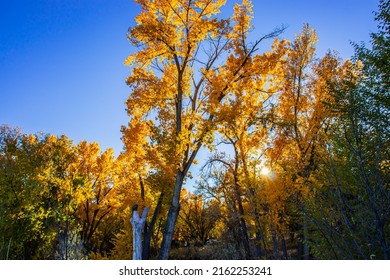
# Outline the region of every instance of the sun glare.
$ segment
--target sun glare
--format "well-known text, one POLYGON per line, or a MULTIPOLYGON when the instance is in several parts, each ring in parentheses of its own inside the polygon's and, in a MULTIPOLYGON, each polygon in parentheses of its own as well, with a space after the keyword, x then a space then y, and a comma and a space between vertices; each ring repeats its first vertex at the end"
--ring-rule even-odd
POLYGON ((271 173, 270 172, 269 168, 265 167, 263 167, 260 172, 262 174, 260 175, 267 176, 271 173))

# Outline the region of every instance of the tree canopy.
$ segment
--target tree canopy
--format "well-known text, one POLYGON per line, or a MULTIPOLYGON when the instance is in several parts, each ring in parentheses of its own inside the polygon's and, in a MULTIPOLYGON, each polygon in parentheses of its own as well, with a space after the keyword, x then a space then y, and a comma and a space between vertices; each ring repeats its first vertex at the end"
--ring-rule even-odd
POLYGON ((355 55, 348 59, 341 59, 335 51, 329 51, 320 58, 316 53, 317 33, 309 24, 305 24, 293 41, 282 39, 284 28, 276 28, 257 38, 253 31, 253 3, 247 0, 235 4, 231 16, 224 18, 220 12, 226 0, 166 0, 160 1, 136 0, 142 9, 126 36, 136 51, 124 59, 131 72, 126 80, 130 93, 125 103, 129 121, 121 129, 124 148, 117 157, 111 149, 101 150, 98 143, 83 141, 74 144, 66 135, 26 134, 19 129, 5 125, 0 126, 0 259, 130 259, 134 257, 147 259, 388 259, 390 242, 389 61, 389 1, 381 0, 374 19, 378 22, 378 31, 371 34, 369 45, 353 43, 355 55), (200 150, 207 155, 191 190, 184 188, 185 182, 193 176, 189 168, 197 164, 200 150), (138 209, 145 214, 139 220, 138 209))

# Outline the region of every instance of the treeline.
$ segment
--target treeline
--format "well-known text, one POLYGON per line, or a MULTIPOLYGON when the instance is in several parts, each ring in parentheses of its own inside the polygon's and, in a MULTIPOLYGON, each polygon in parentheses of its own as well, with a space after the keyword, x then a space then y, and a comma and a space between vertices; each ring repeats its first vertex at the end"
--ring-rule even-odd
POLYGON ((249 0, 236 5, 232 17, 227 20, 215 17, 224 1, 197 0, 184 3, 173 0, 170 6, 160 2, 139 1, 143 8, 135 27, 129 30, 129 41, 141 49, 125 61, 132 68, 127 82, 132 90, 126 104, 130 122, 122 128, 124 149, 117 158, 111 150, 101 151, 98 144, 83 142, 75 144, 65 136, 27 135, 15 128, 2 125, 0 135, 0 259, 132 259, 132 229, 129 221, 134 204, 150 209, 143 235, 143 259, 167 258, 178 259, 388 259, 390 251, 390 176, 389 137, 390 3, 382 0, 375 18, 378 23, 378 32, 371 34, 371 47, 355 44, 355 56, 344 61, 331 51, 319 59, 316 55, 317 33, 307 24, 293 42, 276 39, 270 51, 258 55, 259 43, 282 34, 281 28, 251 43, 248 38, 251 31, 252 4, 249 0), (192 193, 182 188, 202 146, 209 149, 207 162, 203 164, 192 193))

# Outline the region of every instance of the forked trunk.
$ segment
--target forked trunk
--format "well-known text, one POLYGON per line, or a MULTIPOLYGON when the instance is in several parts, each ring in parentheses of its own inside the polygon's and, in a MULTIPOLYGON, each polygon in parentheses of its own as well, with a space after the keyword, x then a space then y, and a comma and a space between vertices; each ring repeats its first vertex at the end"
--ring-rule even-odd
POLYGON ((149 209, 145 207, 142 214, 142 217, 140 217, 138 212, 136 208, 137 206, 132 206, 136 209, 133 210, 132 218, 130 220, 131 223, 133 228, 133 260, 141 260, 142 258, 142 233, 145 223, 148 212, 149 209))

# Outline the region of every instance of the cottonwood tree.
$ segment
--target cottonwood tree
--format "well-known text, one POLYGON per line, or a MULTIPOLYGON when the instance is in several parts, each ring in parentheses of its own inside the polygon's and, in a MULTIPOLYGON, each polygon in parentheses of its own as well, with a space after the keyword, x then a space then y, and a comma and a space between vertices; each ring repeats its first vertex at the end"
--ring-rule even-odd
POLYGON ((201 147, 210 145, 213 140, 215 114, 223 100, 231 96, 232 89, 243 81, 253 77, 255 62, 257 58, 256 52, 261 41, 279 34, 282 30, 277 30, 251 43, 247 39, 251 30, 252 4, 247 0, 235 5, 233 16, 227 20, 216 17, 226 0, 199 0, 189 1, 169 0, 159 1, 137 0, 143 10, 136 18, 137 25, 129 29, 128 40, 140 50, 126 58, 125 64, 131 66, 131 73, 127 81, 132 90, 126 104, 130 120, 128 126, 122 129, 126 151, 138 146, 144 151, 146 159, 163 161, 174 182, 171 194, 172 199, 165 227, 159 258, 168 259, 174 230, 180 207, 180 193, 184 181, 201 147), (132 140, 142 140, 137 143, 132 140))
POLYGON ((323 58, 317 59, 315 55, 317 38, 316 33, 309 25, 305 25, 302 31, 291 44, 284 68, 284 76, 283 81, 280 85, 275 113, 275 129, 272 133, 272 147, 269 151, 269 155, 272 162, 277 164, 284 170, 285 186, 287 191, 297 207, 295 220, 297 224, 299 237, 298 250, 298 256, 309 259, 309 249, 307 245, 308 225, 304 201, 310 194, 311 190, 310 186, 313 172, 317 169, 322 157, 326 154, 327 132, 333 116, 332 111, 325 105, 333 100, 328 83, 340 78, 340 61, 334 53, 329 52, 323 58))
POLYGON ((113 214, 118 206, 116 191, 116 187, 118 180, 117 162, 114 158, 114 154, 112 148, 102 152, 100 149, 99 144, 82 141, 76 147, 77 158, 70 168, 74 185, 77 186, 79 194, 77 198, 78 209, 77 210, 77 217, 81 227, 81 238, 87 250, 96 252, 98 251, 103 252, 106 247, 112 238, 112 234, 111 230, 105 233, 101 230, 106 221, 110 219, 109 223, 113 223, 113 214))
MULTIPOLYGON (((272 118, 271 115, 272 109, 270 100, 277 91, 282 75, 282 69, 281 65, 287 51, 287 41, 283 41, 275 40, 271 51, 262 55, 258 55, 254 61, 253 70, 254 76, 250 79, 245 79, 237 86, 232 91, 232 98, 223 101, 216 115, 217 123, 217 130, 222 139, 221 143, 230 146, 232 150, 233 161, 229 161, 218 156, 210 160, 213 162, 219 162, 225 165, 232 174, 238 209, 239 225, 245 251, 245 258, 252 258, 250 250, 247 223, 244 218, 245 214, 243 204, 243 200, 251 201, 251 213, 247 214, 253 214, 256 221, 257 229, 261 228, 259 220, 259 211, 253 203, 252 203, 257 191, 255 185, 252 167, 255 158, 259 158, 264 152, 268 138, 268 128, 272 118)), ((260 232, 257 232, 257 236, 261 236, 260 232)))

